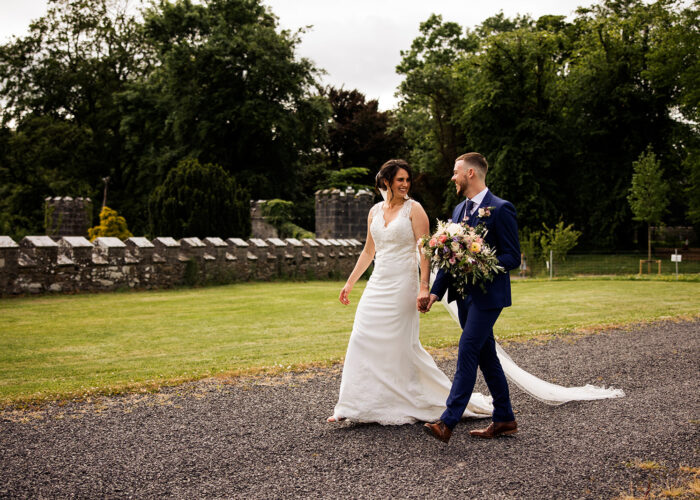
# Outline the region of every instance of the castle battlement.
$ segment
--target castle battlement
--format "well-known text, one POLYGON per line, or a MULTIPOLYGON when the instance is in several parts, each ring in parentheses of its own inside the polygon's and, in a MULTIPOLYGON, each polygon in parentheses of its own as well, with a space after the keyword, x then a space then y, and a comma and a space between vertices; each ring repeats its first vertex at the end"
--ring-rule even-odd
POLYGON ((351 186, 344 190, 336 189, 330 189, 320 190, 315 193, 315 210, 316 218, 315 233, 318 238, 351 238, 364 240, 367 233, 367 219, 368 213, 374 203, 374 193, 363 189, 356 192, 351 186))
POLYGON ((93 205, 91 199, 80 197, 74 198, 67 196, 65 197, 49 197, 45 198, 45 230, 46 234, 53 237, 86 235, 89 227, 91 227, 93 205))
POLYGON ((27 236, 18 243, 8 236, 0 236, 0 295, 52 292, 104 291, 122 288, 147 289, 177 286, 185 283, 187 270, 191 280, 193 272, 198 282, 226 283, 251 280, 268 280, 281 277, 324 278, 335 276, 347 276, 352 270, 363 245, 358 239, 311 240, 282 239, 276 238, 243 240, 239 238, 185 238, 178 240, 168 237, 159 237, 152 240, 141 237, 133 237, 124 241, 109 237, 98 238, 92 243, 83 237, 67 236, 55 239, 47 236, 27 236))

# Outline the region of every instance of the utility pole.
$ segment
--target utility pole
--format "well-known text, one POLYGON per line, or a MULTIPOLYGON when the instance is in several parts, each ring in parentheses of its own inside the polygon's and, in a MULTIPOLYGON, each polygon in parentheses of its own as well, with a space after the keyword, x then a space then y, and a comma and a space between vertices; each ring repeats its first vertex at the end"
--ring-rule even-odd
POLYGON ((110 180, 110 176, 109 176, 102 178, 102 179, 104 183, 104 189, 103 202, 102 207, 104 208, 106 205, 107 198, 108 184, 110 180))

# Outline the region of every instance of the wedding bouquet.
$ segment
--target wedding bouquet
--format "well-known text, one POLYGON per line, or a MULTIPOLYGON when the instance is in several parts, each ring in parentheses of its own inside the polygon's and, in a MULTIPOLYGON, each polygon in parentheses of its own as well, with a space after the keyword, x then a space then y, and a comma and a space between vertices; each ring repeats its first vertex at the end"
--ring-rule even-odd
POLYGON ((503 267, 499 265, 494 249, 485 243, 484 239, 488 231, 484 223, 472 227, 463 223, 455 223, 450 220, 446 222, 438 221, 437 230, 433 235, 422 237, 419 241, 419 246, 422 253, 431 262, 431 267, 441 269, 450 274, 454 278, 454 286, 456 290, 463 298, 466 294, 467 283, 478 284, 485 293, 484 281, 493 281, 495 274, 506 271, 503 267))

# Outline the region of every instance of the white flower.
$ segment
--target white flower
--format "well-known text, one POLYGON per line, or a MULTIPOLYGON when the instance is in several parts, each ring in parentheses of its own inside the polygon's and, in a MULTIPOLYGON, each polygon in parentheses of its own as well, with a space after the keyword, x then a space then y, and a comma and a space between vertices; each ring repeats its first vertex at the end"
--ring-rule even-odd
POLYGON ((459 224, 455 223, 450 223, 446 225, 445 230, 449 236, 455 236, 461 234, 463 231, 463 226, 459 224))

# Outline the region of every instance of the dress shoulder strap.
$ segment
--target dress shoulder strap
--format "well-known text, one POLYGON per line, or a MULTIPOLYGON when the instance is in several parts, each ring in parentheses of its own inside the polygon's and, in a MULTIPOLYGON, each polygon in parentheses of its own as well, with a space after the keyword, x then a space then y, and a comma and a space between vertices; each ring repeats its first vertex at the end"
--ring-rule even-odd
POLYGON ((382 203, 384 202, 380 202, 376 204, 370 209, 369 214, 374 218, 381 209, 382 203))
POLYGON ((409 217, 413 203, 417 203, 415 201, 409 198, 409 199, 405 201, 401 209, 400 214, 401 216, 405 217, 409 217))

